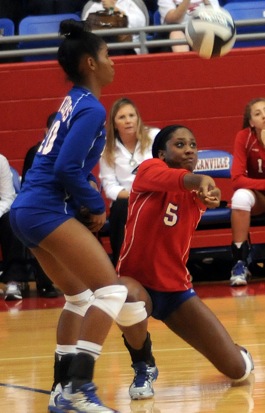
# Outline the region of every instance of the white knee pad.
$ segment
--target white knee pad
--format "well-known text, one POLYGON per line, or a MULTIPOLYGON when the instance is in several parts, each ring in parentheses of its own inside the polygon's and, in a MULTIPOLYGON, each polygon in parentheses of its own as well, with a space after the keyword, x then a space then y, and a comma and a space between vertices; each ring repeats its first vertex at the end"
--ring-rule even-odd
POLYGON ((94 295, 95 299, 91 304, 99 308, 115 320, 119 313, 127 297, 128 290, 124 285, 115 285, 107 286, 94 291, 94 295))
POLYGON ((89 289, 79 294, 73 295, 74 296, 65 295, 65 298, 66 302, 63 308, 65 310, 67 310, 75 313, 83 317, 91 304, 93 302, 94 298, 93 292, 89 289))
POLYGON ((125 302, 121 310, 116 319, 116 322, 120 325, 126 327, 134 325, 146 319, 147 318, 147 314, 144 301, 137 301, 139 302, 126 303, 125 302))
POLYGON ((254 368, 254 366, 252 358, 249 352, 245 350, 242 350, 240 351, 245 362, 246 366, 245 374, 240 378, 235 380, 232 380, 236 383, 238 383, 244 381, 249 375, 254 368))
POLYGON ((237 189, 233 195, 232 199, 231 208, 234 209, 242 210, 247 211, 251 211, 255 203, 255 198, 253 192, 247 189, 237 189))

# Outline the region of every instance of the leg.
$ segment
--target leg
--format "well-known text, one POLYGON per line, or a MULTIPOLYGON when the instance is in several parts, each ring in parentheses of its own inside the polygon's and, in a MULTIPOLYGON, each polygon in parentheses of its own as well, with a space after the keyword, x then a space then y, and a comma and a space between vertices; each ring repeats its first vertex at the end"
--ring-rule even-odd
POLYGON ((232 209, 231 216, 231 221, 232 233, 233 243, 242 243, 248 239, 249 230, 250 226, 250 220, 251 216, 250 211, 246 211, 237 209, 232 209))
MULTIPOLYGON (((74 219, 71 219, 63 224, 54 231, 41 242, 40 247, 36 248, 32 251, 40 263, 44 271, 49 277, 65 294, 70 296, 82 293, 84 284, 88 288, 94 292, 101 288, 113 285, 118 285, 119 283, 116 273, 105 251, 101 245, 91 232, 84 226, 74 219), (62 270, 58 271, 58 266, 62 270), (82 287, 80 289, 80 282, 82 287)), ((80 334, 80 340, 96 340, 99 344, 103 344, 107 333, 112 323, 112 318, 103 311, 93 303, 93 308, 88 309, 92 314, 96 313, 98 318, 102 319, 101 329, 93 330, 94 321, 88 317, 84 319, 80 334)))
POLYGON ((242 378, 246 372, 250 373, 251 369, 249 366, 246 366, 245 358, 241 352, 243 348, 235 344, 225 328, 211 310, 196 296, 194 296, 179 306, 177 310, 170 314, 164 322, 170 329, 203 355, 221 372, 232 379, 237 380, 242 378))
MULTIPOLYGON (((95 388, 92 383, 95 359, 99 356, 102 346, 114 319, 116 318, 127 296, 127 289, 120 285, 114 269, 104 249, 89 230, 75 219, 70 219, 55 230, 44 239, 37 248, 31 249, 45 272, 68 297, 67 306, 61 316, 58 328, 58 341, 61 346, 74 346, 77 353, 73 358, 68 374, 71 379, 71 393, 59 402, 61 411, 77 409, 80 398, 85 398, 88 405, 90 396, 95 395, 95 388), (94 298, 90 306, 84 294, 89 287, 94 293, 94 298), (100 324, 100 329, 94 327, 100 324)), ((50 406, 50 411, 58 411, 58 407, 50 406)), ((97 399, 96 403, 100 406, 101 402, 97 399)), ((107 408, 106 412, 114 412, 107 408)))
POLYGON ((233 260, 233 267, 231 272, 230 285, 233 286, 246 285, 248 279, 251 275, 248 269, 248 264, 250 253, 249 236, 249 232, 251 215, 251 211, 255 204, 255 196, 252 190, 240 189, 234 193, 232 200, 232 211, 231 216, 232 238, 232 244, 231 248, 233 260))
POLYGON ((29 286, 28 282, 31 274, 29 262, 26 255, 26 250, 24 246, 21 242, 15 235, 11 227, 9 220, 9 211, 0 217, 0 239, 3 262, 3 273, 1 276, 1 281, 7 284, 5 292, 4 299, 8 301, 13 300, 21 300, 29 291, 29 286))
POLYGON ((152 353, 152 344, 150 336, 147 330, 148 326, 147 315, 151 313, 152 309, 152 304, 150 296, 141 284, 134 280, 127 277, 121 277, 121 281, 128 289, 127 304, 126 302, 116 321, 123 334, 124 343, 131 356, 132 366, 135 372, 134 378, 129 390, 130 397, 133 399, 146 399, 154 396, 154 392, 152 382, 156 380, 158 375, 158 370, 155 364, 155 359, 152 353), (147 311, 143 312, 143 303, 147 311))
POLYGON ((246 285, 248 279, 251 275, 248 269, 249 259, 250 254, 249 233, 251 215, 258 215, 265 212, 265 195, 258 191, 252 191, 245 189, 239 189, 234 194, 232 198, 232 212, 231 216, 232 236, 233 239, 232 244, 233 268, 231 273, 230 284, 233 286, 246 285))
POLYGON ((29 274, 27 265, 29 264, 26 259, 25 248, 21 242, 15 235, 10 225, 9 218, 9 211, 0 218, 0 238, 3 260, 3 269, 4 273, 0 279, 4 282, 9 282, 13 281, 18 282, 28 281, 29 274))
MULTIPOLYGON (((147 328, 148 324, 147 317, 151 314, 152 310, 152 304, 151 299, 149 295, 143 286, 137 281, 129 277, 124 277, 124 276, 120 278, 120 282, 128 288, 128 293, 126 303, 143 303, 144 307, 146 311, 145 316, 134 316, 133 309, 128 306, 123 309, 116 320, 120 328, 127 343, 136 350, 140 350, 142 349, 147 338, 147 328), (136 323, 131 321, 135 317, 136 317, 135 321, 139 321, 136 323)), ((132 358, 132 362, 137 361, 132 358)))
MULTIPOLYGON (((172 31, 174 32, 170 32, 169 38, 171 39, 169 40, 184 40, 186 39, 185 34, 181 31, 172 31)), ((177 45, 177 44, 172 46, 172 51, 175 52, 187 52, 190 50, 188 45, 177 45)))

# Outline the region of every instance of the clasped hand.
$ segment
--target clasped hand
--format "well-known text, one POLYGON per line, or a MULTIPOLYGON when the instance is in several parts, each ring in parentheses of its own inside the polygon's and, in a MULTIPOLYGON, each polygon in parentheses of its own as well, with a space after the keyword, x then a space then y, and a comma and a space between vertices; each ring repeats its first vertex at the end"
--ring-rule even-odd
POLYGON ((80 210, 80 215, 79 219, 90 231, 94 233, 99 231, 102 228, 106 221, 106 212, 97 215, 90 213, 88 208, 82 207, 80 210))
POLYGON ((201 202, 209 208, 212 209, 218 207, 220 204, 221 197, 221 193, 220 189, 215 186, 215 182, 214 181, 211 177, 205 176, 204 176, 201 182, 201 184, 199 190, 197 191, 197 195, 201 202))

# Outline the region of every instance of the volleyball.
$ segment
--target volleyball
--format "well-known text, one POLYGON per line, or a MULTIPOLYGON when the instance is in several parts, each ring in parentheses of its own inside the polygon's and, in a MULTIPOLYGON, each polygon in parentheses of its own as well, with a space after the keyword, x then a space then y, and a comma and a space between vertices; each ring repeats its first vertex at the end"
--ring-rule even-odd
POLYGON ((224 56, 232 49, 236 39, 236 30, 234 20, 228 11, 223 8, 219 7, 205 6, 207 7, 199 7, 193 12, 188 21, 186 26, 185 33, 187 41, 192 50, 198 53, 200 57, 207 59, 224 56))

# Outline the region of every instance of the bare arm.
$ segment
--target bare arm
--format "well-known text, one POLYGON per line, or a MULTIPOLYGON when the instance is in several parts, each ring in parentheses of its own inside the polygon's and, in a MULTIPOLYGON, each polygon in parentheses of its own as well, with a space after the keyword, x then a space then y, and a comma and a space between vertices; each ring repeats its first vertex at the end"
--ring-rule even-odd
MULTIPOLYGON (((165 23, 169 24, 180 23, 181 23, 182 20, 184 16, 187 12, 190 6, 190 0, 183 0, 181 4, 180 4, 174 9, 169 10, 165 17, 165 23)), ((211 5, 210 1, 209 0, 205 0, 203 1, 204 5, 211 5)))
POLYGON ((169 10, 165 17, 165 23, 169 24, 180 23, 186 13, 190 5, 190 0, 183 0, 181 4, 180 4, 174 9, 169 10))
POLYGON ((122 189, 124 190, 120 191, 117 197, 117 199, 125 199, 129 198, 130 193, 126 189, 122 189))
POLYGON ((184 176, 184 185, 186 189, 191 190, 195 190, 200 201, 204 204, 209 208, 215 208, 220 205, 221 193, 220 189, 216 187, 215 182, 212 178, 206 175, 202 175, 189 173, 184 176))

